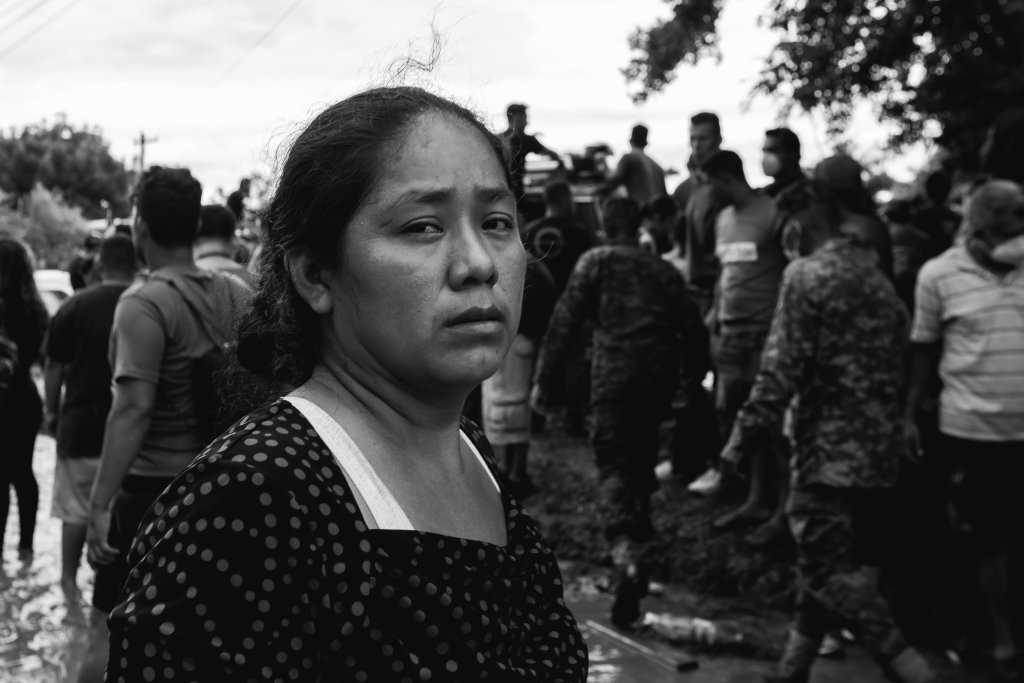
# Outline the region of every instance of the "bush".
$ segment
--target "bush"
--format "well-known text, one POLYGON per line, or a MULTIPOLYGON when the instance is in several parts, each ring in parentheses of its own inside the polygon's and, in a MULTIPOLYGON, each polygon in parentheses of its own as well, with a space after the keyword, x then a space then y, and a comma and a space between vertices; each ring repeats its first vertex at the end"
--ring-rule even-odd
POLYGON ((20 201, 18 207, 0 206, 0 229, 11 233, 23 240, 29 245, 35 256, 37 269, 66 269, 87 232, 87 225, 79 209, 68 205, 38 183, 29 194, 20 201))

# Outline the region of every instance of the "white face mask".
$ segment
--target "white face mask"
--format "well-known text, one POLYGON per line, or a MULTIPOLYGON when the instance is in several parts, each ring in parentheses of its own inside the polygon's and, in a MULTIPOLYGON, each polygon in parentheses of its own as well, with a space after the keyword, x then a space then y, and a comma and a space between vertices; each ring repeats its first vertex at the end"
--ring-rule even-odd
POLYGON ((778 155, 773 153, 765 153, 762 158, 762 169, 765 175, 771 177, 776 177, 782 168, 782 164, 778 155))
POLYGON ((992 249, 990 255, 993 260, 1009 265, 1017 267, 1024 265, 1024 235, 1020 235, 998 245, 992 249))

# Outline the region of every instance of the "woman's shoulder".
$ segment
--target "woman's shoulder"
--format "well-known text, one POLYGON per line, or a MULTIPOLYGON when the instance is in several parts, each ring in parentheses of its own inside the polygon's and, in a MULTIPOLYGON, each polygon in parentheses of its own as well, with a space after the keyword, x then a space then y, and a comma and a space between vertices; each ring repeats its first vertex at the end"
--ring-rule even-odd
POLYGON ((255 457, 262 453, 269 458, 283 454, 300 460, 311 449, 319 454, 330 452, 307 419, 285 399, 279 398, 250 412, 210 443, 197 460, 203 459, 209 462, 224 460, 239 462, 266 463, 267 457, 255 457))
POLYGON ((184 522, 190 526, 212 524, 216 532, 225 527, 246 529, 259 535, 272 533, 271 526, 292 539, 323 539, 323 529, 335 527, 337 535, 346 536, 363 534, 366 526, 345 475, 333 454, 304 416, 287 401, 281 399, 265 407, 252 412, 215 440, 167 487, 154 504, 140 528, 147 542, 137 547, 133 552, 144 553, 161 539, 164 529, 184 522))
MULTIPOLYGON (((277 486, 309 491, 311 482, 338 486, 337 495, 342 495, 345 483, 343 475, 332 453, 306 418, 286 400, 280 399, 249 413, 211 443, 185 472, 212 474, 232 470, 244 470, 262 474, 275 482, 277 486)), ((317 496, 322 490, 313 486, 312 493, 317 496)))
POLYGON ((339 524, 339 529, 360 530, 361 519, 344 475, 330 451, 303 416, 286 401, 279 400, 250 414, 209 445, 158 498, 139 530, 146 542, 136 547, 133 552, 144 553, 160 540, 165 529, 183 522, 194 527, 212 525, 213 531, 237 527, 265 535, 272 526, 296 539, 305 534, 316 534, 322 518, 343 519, 346 509, 351 516, 352 524, 339 524))

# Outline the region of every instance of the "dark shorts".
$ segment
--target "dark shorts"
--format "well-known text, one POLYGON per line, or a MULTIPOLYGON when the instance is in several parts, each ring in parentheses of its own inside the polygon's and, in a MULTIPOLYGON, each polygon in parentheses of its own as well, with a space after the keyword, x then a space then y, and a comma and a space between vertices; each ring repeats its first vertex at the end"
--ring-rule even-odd
POLYGON ((984 545, 1003 545, 1015 534, 1019 534, 1021 520, 1024 516, 1024 496, 1021 489, 1024 484, 1024 441, 1002 442, 991 442, 968 440, 943 434, 941 444, 950 463, 950 504, 953 523, 957 529, 968 532, 984 545))
POLYGON ((113 562, 96 569, 92 606, 108 614, 116 605, 131 569, 127 561, 127 555, 134 541, 140 523, 149 508, 159 495, 174 479, 163 477, 145 477, 130 475, 125 478, 112 506, 108 543, 119 550, 118 558, 113 562))
POLYGON ((746 401, 759 371, 762 352, 768 335, 768 329, 735 329, 723 328, 711 338, 711 353, 716 372, 715 383, 715 406, 718 414, 723 439, 728 439, 737 413, 746 401))

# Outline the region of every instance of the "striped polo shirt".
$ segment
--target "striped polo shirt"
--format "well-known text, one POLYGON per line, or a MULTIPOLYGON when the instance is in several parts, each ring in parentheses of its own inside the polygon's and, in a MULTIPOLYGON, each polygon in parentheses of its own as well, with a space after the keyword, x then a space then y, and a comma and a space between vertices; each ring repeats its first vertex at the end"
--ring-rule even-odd
POLYGON ((978 265, 961 244, 925 264, 918 275, 912 341, 922 343, 942 342, 942 353, 939 371, 944 384, 940 398, 940 430, 947 435, 979 441, 1024 441, 1024 267, 1019 267, 1001 277, 978 265))

